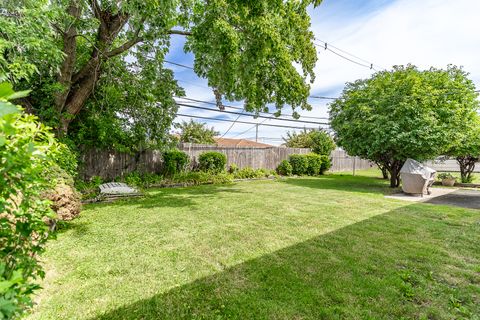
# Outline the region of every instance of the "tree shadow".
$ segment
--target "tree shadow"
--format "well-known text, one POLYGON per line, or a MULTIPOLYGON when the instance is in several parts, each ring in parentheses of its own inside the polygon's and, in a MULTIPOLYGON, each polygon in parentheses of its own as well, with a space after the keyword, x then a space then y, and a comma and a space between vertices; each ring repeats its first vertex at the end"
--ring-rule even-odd
POLYGON ((480 191, 474 190, 470 190, 460 189, 450 193, 430 199, 424 203, 447 205, 454 206, 473 209, 480 209, 480 191))
POLYGON ((371 193, 380 193, 386 195, 398 192, 400 188, 390 188, 387 180, 385 180, 374 177, 357 176, 336 174, 334 175, 326 175, 313 178, 309 178, 305 177, 284 179, 282 182, 293 185, 318 189, 324 189, 350 192, 371 193))
POLYGON ((433 319, 458 318, 480 313, 480 297, 477 290, 480 279, 477 267, 480 262, 480 253, 472 243, 480 241, 478 229, 478 212, 439 206, 412 204, 331 232, 226 269, 218 273, 116 309, 92 319, 98 320, 117 319, 401 319, 426 318, 433 319))
POLYGON ((223 193, 247 193, 247 191, 235 187, 235 184, 215 185, 207 185, 171 188, 155 188, 149 189, 143 197, 120 199, 110 202, 90 204, 86 205, 86 208, 120 207, 129 206, 140 208, 160 208, 165 207, 176 208, 187 207, 195 205, 199 200, 208 198, 217 197, 223 193))

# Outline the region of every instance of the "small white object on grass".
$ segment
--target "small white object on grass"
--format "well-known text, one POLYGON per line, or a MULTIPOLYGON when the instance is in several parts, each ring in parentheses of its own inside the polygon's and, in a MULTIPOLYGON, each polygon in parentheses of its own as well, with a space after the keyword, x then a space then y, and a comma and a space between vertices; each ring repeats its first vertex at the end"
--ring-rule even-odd
POLYGON ((109 195, 113 194, 117 195, 118 194, 122 194, 126 195, 131 194, 138 194, 138 190, 131 187, 124 183, 115 182, 111 182, 109 183, 105 183, 99 186, 101 195, 102 194, 109 195))

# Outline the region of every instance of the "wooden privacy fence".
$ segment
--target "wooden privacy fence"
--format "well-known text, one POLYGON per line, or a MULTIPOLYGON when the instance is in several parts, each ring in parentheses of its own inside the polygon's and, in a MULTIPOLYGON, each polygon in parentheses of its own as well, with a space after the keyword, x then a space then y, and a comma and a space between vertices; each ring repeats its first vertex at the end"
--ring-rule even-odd
POLYGON ((208 145, 185 143, 179 144, 179 149, 187 153, 191 159, 191 163, 194 167, 198 161, 198 156, 202 153, 212 151, 221 152, 227 156, 227 165, 236 164, 240 169, 248 167, 256 169, 262 168, 271 170, 275 169, 282 160, 288 159, 289 155, 294 154, 306 154, 310 152, 310 149, 304 148, 266 147, 225 147, 213 145, 208 145))
MULTIPOLYGON (((162 155, 160 151, 148 150, 134 154, 129 154, 120 152, 91 149, 83 154, 81 158, 81 172, 80 174, 83 179, 89 179, 94 176, 98 176, 108 181, 135 171, 141 173, 161 173, 163 166, 162 155)), ((249 167, 254 168, 275 169, 282 160, 288 159, 289 155, 294 154, 305 154, 310 152, 310 149, 302 148, 269 147, 265 148, 261 147, 224 147, 213 145, 204 145, 185 143, 181 143, 177 147, 188 154, 191 160, 191 166, 195 166, 199 155, 204 152, 211 151, 216 151, 226 154, 227 158, 227 165, 235 164, 240 168, 244 168, 249 167)), ((371 168, 371 162, 351 157, 341 150, 335 150, 332 154, 332 161, 333 165, 330 171, 348 171, 371 168)))
POLYGON ((334 172, 349 171, 355 172, 357 170, 363 170, 372 168, 377 166, 369 160, 365 160, 358 157, 353 157, 348 155, 345 151, 340 149, 337 149, 331 152, 332 166, 330 171, 334 172))

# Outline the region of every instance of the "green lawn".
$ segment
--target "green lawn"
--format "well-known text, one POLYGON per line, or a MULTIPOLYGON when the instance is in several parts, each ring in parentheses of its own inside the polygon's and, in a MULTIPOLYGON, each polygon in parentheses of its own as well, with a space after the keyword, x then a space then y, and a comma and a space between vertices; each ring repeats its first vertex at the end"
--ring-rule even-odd
POLYGON ((480 211, 426 204, 415 204, 384 198, 385 193, 391 192, 384 181, 374 177, 337 175, 314 178, 245 182, 228 185, 152 190, 146 199, 86 206, 80 218, 69 224, 50 245, 44 257, 47 276, 38 299, 39 304, 28 319, 463 319, 478 319, 480 312, 480 211))

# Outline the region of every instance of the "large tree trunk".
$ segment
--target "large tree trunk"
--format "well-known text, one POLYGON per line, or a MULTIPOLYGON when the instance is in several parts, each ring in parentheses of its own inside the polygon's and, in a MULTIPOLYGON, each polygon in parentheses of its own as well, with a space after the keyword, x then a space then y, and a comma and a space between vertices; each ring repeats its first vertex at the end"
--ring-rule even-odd
MULTIPOLYGON (((69 125, 75 117, 82 109, 86 102, 93 92, 101 73, 101 66, 104 61, 125 51, 142 40, 138 35, 140 29, 136 32, 134 37, 122 45, 116 48, 111 48, 112 44, 125 24, 128 20, 128 16, 121 13, 114 13, 104 10, 102 11, 96 0, 91 0, 91 7, 97 18, 100 22, 95 42, 89 61, 75 73, 76 57, 76 42, 77 32, 75 23, 71 23, 66 31, 63 32, 63 51, 65 54, 65 58, 62 64, 58 80, 63 89, 55 95, 55 103, 56 109, 60 116, 60 123, 58 127, 59 136, 67 133, 69 125)), ((71 0, 66 12, 74 19, 79 19, 81 14, 76 0, 71 0)))
POLYGON ((404 161, 400 160, 391 160, 393 161, 388 161, 384 163, 383 167, 387 169, 390 175, 390 186, 391 188, 395 188, 400 186, 400 170, 404 163, 404 161))
POLYGON ((461 156, 456 158, 458 164, 459 164, 461 176, 461 180, 463 183, 467 183, 471 182, 472 178, 472 174, 475 168, 475 165, 478 160, 478 157, 468 156, 461 156))

